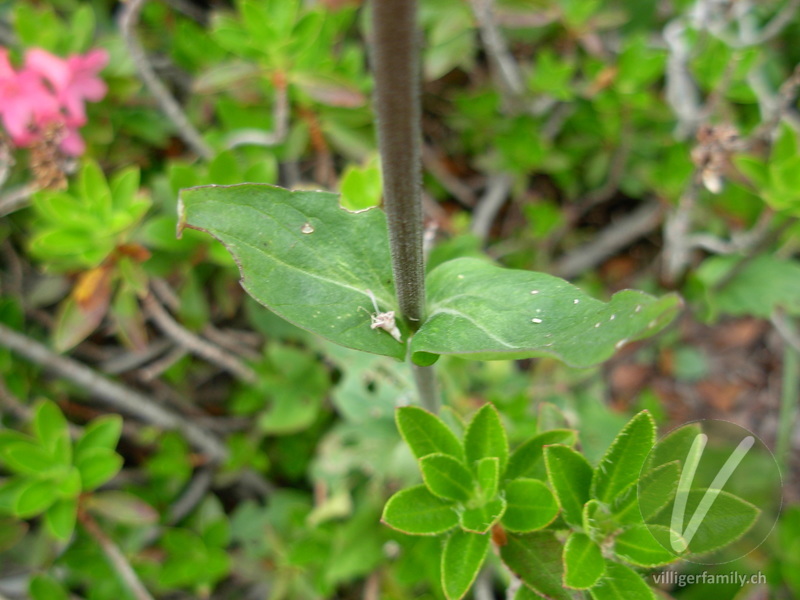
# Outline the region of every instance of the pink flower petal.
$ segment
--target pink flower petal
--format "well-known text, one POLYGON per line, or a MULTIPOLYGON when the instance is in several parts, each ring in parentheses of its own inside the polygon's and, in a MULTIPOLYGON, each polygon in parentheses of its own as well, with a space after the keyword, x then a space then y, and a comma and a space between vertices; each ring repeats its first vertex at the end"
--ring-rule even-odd
POLYGON ((68 85, 72 75, 68 63, 64 60, 40 48, 34 48, 27 51, 25 59, 25 68, 39 74, 49 82, 58 93, 68 85))

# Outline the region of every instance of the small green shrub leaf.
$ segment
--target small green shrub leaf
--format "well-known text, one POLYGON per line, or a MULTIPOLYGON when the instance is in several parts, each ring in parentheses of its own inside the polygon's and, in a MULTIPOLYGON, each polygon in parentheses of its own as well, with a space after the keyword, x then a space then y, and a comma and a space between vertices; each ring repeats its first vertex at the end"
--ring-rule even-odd
POLYGON ((678 560, 679 556, 674 552, 670 551, 654 536, 653 532, 658 532, 659 538, 663 541, 670 540, 670 528, 656 525, 635 525, 619 534, 615 539, 614 551, 620 558, 634 565, 644 567, 653 567, 662 566, 678 560))
POLYGON ((618 563, 606 560, 606 573, 590 591, 593 600, 656 600, 656 596, 641 576, 630 568, 618 563))
POLYGON ((179 205, 179 230, 185 227, 208 232, 223 243, 236 260, 242 275, 242 285, 251 296, 291 323, 344 346, 400 359, 405 359, 409 330, 399 317, 397 323, 403 341, 399 342, 386 331, 371 328, 370 313, 374 311, 368 289, 376 296, 380 312, 397 311, 385 214, 376 209, 353 213, 340 207, 337 195, 323 192, 291 191, 265 184, 241 184, 229 186, 203 186, 181 190, 179 205))
POLYGON ((499 459, 496 457, 487 457, 479 460, 476 464, 476 470, 478 483, 482 493, 482 497, 487 500, 493 498, 497 493, 499 481, 499 459))
POLYGON ((137 497, 129 493, 117 490, 108 490, 93 493, 86 498, 86 508, 113 521, 130 525, 151 525, 157 523, 160 515, 153 507, 137 497))
POLYGON ((469 499, 473 490, 473 478, 468 469, 459 461, 445 454, 431 454, 420 459, 420 467, 425 484, 430 492, 439 497, 447 500, 464 501, 469 499))
POLYGON ((655 442, 656 429, 654 421, 649 411, 642 411, 633 417, 616 437, 595 470, 591 487, 592 497, 596 498, 602 502, 609 503, 628 486, 638 480, 643 465, 655 442))
POLYGON ((524 534, 508 534, 507 543, 500 548, 500 554, 503 561, 509 569, 513 573, 527 586, 537 593, 552 600, 571 600, 571 596, 562 586, 563 565, 562 558, 562 545, 553 532, 547 531, 524 534))
MULTIPOLYGON (((760 509, 748 502, 726 491, 718 491, 708 511, 703 518, 691 539, 687 539, 689 553, 697 555, 705 554, 724 547, 738 539, 754 525, 761 513, 760 509)), ((650 531, 665 548, 672 548, 669 538, 670 525, 676 496, 655 516, 649 519, 647 523, 650 527, 650 531)), ((708 490, 704 489, 692 489, 687 493, 683 527, 686 528, 708 490)))
POLYGON ((563 550, 564 572, 563 580, 565 586, 574 589, 588 589, 595 585, 606 569, 605 561, 599 546, 584 533, 574 532, 568 538, 563 550))
POLYGON ((71 447, 66 419, 57 405, 50 401, 44 401, 37 407, 34 418, 34 430, 41 445, 51 451, 60 464, 68 464, 71 460, 71 447))
POLYGON ((615 520, 624 525, 639 524, 648 520, 661 511, 672 499, 675 495, 680 477, 680 461, 673 461, 662 465, 644 474, 638 482, 633 482, 614 499, 611 508, 615 520))
POLYGON ((75 465, 80 472, 83 491, 90 491, 105 483, 114 477, 122 467, 123 461, 122 457, 112 450, 97 447, 87 450, 81 453, 80 457, 76 461, 75 465))
POLYGON ((21 474, 38 475, 54 468, 58 466, 60 461, 49 452, 40 446, 32 442, 26 441, 17 441, 5 444, 0 450, 0 458, 11 470, 21 474))
POLYGON ((496 523, 502 518, 507 506, 505 499, 500 497, 486 502, 481 506, 464 509, 459 516, 459 521, 462 528, 467 531, 481 534, 485 533, 496 523))
POLYGON ((77 512, 77 498, 70 499, 62 499, 50 506, 45 514, 45 521, 48 531, 56 538, 60 540, 65 541, 69 539, 73 532, 75 524, 77 512))
POLYGON ((681 306, 680 298, 672 293, 659 299, 637 291, 627 290, 616 293, 608 304, 589 296, 564 280, 542 273, 502 268, 480 259, 459 258, 441 264, 430 273, 427 280, 429 308, 428 317, 411 341, 412 358, 416 363, 430 355, 453 354, 478 360, 517 359, 539 356, 553 356, 573 366, 586 367, 600 363, 610 357, 621 344, 655 334, 670 322, 681 306))
POLYGON ((37 515, 45 511, 57 500, 58 494, 58 490, 56 484, 49 480, 30 480, 21 487, 16 497, 13 512, 17 517, 24 519, 37 515))
POLYGON ((402 532, 414 535, 438 535, 451 529, 458 524, 458 517, 453 508, 453 504, 435 496, 423 485, 419 485, 396 492, 387 502, 383 512, 382 521, 389 526, 402 532))
POLYGON ((582 513, 584 504, 589 500, 593 471, 591 466, 583 455, 569 447, 564 445, 551 445, 544 448, 545 463, 547 468, 548 478, 557 496, 563 512, 564 519, 573 526, 580 526, 582 522, 582 513))
POLYGON ((507 437, 496 408, 491 404, 485 404, 473 417, 465 433, 464 444, 467 463, 474 468, 479 460, 489 457, 496 457, 499 462, 500 474, 504 473, 509 454, 507 437))
POLYGON ((69 596, 64 587, 49 575, 40 574, 31 578, 29 586, 29 594, 32 600, 68 600, 69 596))
POLYGON ((85 429, 82 435, 77 442, 75 448, 76 459, 80 457, 82 453, 90 449, 97 448, 103 448, 109 450, 114 450, 118 443, 122 429, 122 418, 118 415, 108 415, 93 420, 85 429))
POLYGON ((577 439, 577 434, 575 430, 565 429, 554 429, 537 435, 522 444, 511 454, 505 474, 506 479, 528 478, 541 479, 547 477, 543 458, 543 449, 544 445, 561 444, 573 446, 577 439))
POLYGON ((412 406, 397 408, 396 415, 396 422, 401 435, 417 458, 422 458, 430 454, 439 453, 448 455, 463 461, 464 451, 461 443, 455 435, 440 418, 421 408, 412 406))
POLYGON ((519 532, 528 532, 543 528, 555 519, 559 511, 559 506, 555 497, 548 487, 542 482, 534 479, 516 479, 507 483, 505 487, 505 496, 507 507, 502 519, 502 525, 510 531, 519 532))
POLYGON ((450 600, 459 600, 464 597, 472 585, 486 557, 490 543, 490 536, 486 534, 482 535, 460 530, 456 530, 450 535, 445 544, 442 556, 442 582, 446 598, 450 600))

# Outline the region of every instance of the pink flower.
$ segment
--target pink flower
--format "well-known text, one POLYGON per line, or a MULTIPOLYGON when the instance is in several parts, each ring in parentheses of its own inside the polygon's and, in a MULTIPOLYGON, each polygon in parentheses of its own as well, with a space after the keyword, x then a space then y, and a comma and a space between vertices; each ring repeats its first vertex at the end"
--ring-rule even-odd
POLYGON ((64 60, 42 49, 36 48, 27 51, 24 68, 16 72, 9 62, 7 49, 0 48, 0 119, 15 144, 20 147, 29 146, 41 138, 42 133, 48 125, 57 124, 64 126, 60 146, 63 152, 70 155, 78 155, 84 153, 85 145, 77 129, 86 123, 85 101, 99 101, 106 94, 107 86, 97 75, 109 61, 106 50, 96 49, 82 55, 73 55, 64 60))
POLYGON ((108 62, 108 53, 102 49, 95 49, 84 55, 72 55, 65 60, 41 49, 35 48, 27 52, 25 64, 26 68, 38 73, 52 85, 59 103, 64 109, 68 118, 74 120, 79 124, 85 123, 85 116, 84 101, 99 101, 105 96, 107 89, 106 85, 97 75, 108 62))
POLYGON ((52 117, 59 114, 59 106, 58 102, 36 73, 29 71, 15 72, 8 61, 8 53, 6 49, 0 47, 0 119, 15 144, 19 146, 25 146, 31 143, 37 136, 30 129, 34 123, 44 117, 52 117))

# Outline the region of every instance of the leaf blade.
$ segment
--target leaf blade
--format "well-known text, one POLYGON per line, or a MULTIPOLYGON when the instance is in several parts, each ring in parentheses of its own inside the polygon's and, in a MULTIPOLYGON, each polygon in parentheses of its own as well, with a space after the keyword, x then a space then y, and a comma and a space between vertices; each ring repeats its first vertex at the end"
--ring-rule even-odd
MULTIPOLYGON (((386 332, 371 329, 369 314, 374 311, 368 290, 376 296, 381 312, 397 311, 390 259, 385 214, 378 209, 352 213, 340 208, 336 195, 324 192, 291 191, 267 184, 239 184, 228 186, 203 186, 181 190, 179 202, 179 233, 185 226, 207 232, 223 243, 236 260, 242 275, 241 284, 250 295, 288 321, 341 345, 403 360, 406 353, 405 342, 398 342, 386 332)), ((408 335, 408 327, 398 320, 397 324, 404 340, 408 335)))
POLYGON ((452 354, 479 360, 517 359, 552 355, 572 366, 585 367, 600 363, 610 357, 621 344, 655 334, 670 322, 681 306, 680 298, 673 294, 657 299, 641 292, 627 290, 617 292, 608 304, 592 298, 565 281, 543 273, 500 268, 483 260, 471 258, 458 258, 439 265, 428 276, 429 317, 414 336, 411 343, 412 359, 419 364, 429 363, 433 355, 452 354))
POLYGON ((485 534, 477 534, 460 530, 456 530, 446 541, 442 555, 442 582, 446 598, 450 600, 459 600, 464 597, 472 585, 484 561, 489 549, 490 536, 485 534))

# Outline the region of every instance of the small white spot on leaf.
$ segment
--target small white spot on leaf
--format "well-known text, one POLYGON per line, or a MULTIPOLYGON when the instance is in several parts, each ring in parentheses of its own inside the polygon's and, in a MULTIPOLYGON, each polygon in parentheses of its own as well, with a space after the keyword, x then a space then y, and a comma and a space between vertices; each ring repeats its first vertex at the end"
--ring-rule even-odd
POLYGON ((535 295, 539 293, 539 291, 537 290, 532 290, 530 293, 533 295, 535 295))
POLYGON ((315 229, 309 222, 305 222, 301 228, 301 232, 304 234, 310 234, 314 233, 315 229))
POLYGON ((578 300, 577 298, 573 300, 573 303, 577 305, 579 302, 579 298, 578 300))
POLYGON ((462 279, 464 279, 464 275, 462 274, 460 274, 456 277, 461 280, 462 279))
POLYGON ((641 305, 637 305, 635 308, 635 312, 638 313, 641 311, 642 307, 641 305))
POLYGON ((538 318, 534 318, 530 321, 532 321, 532 323, 538 324, 542 323, 542 319, 538 318))

